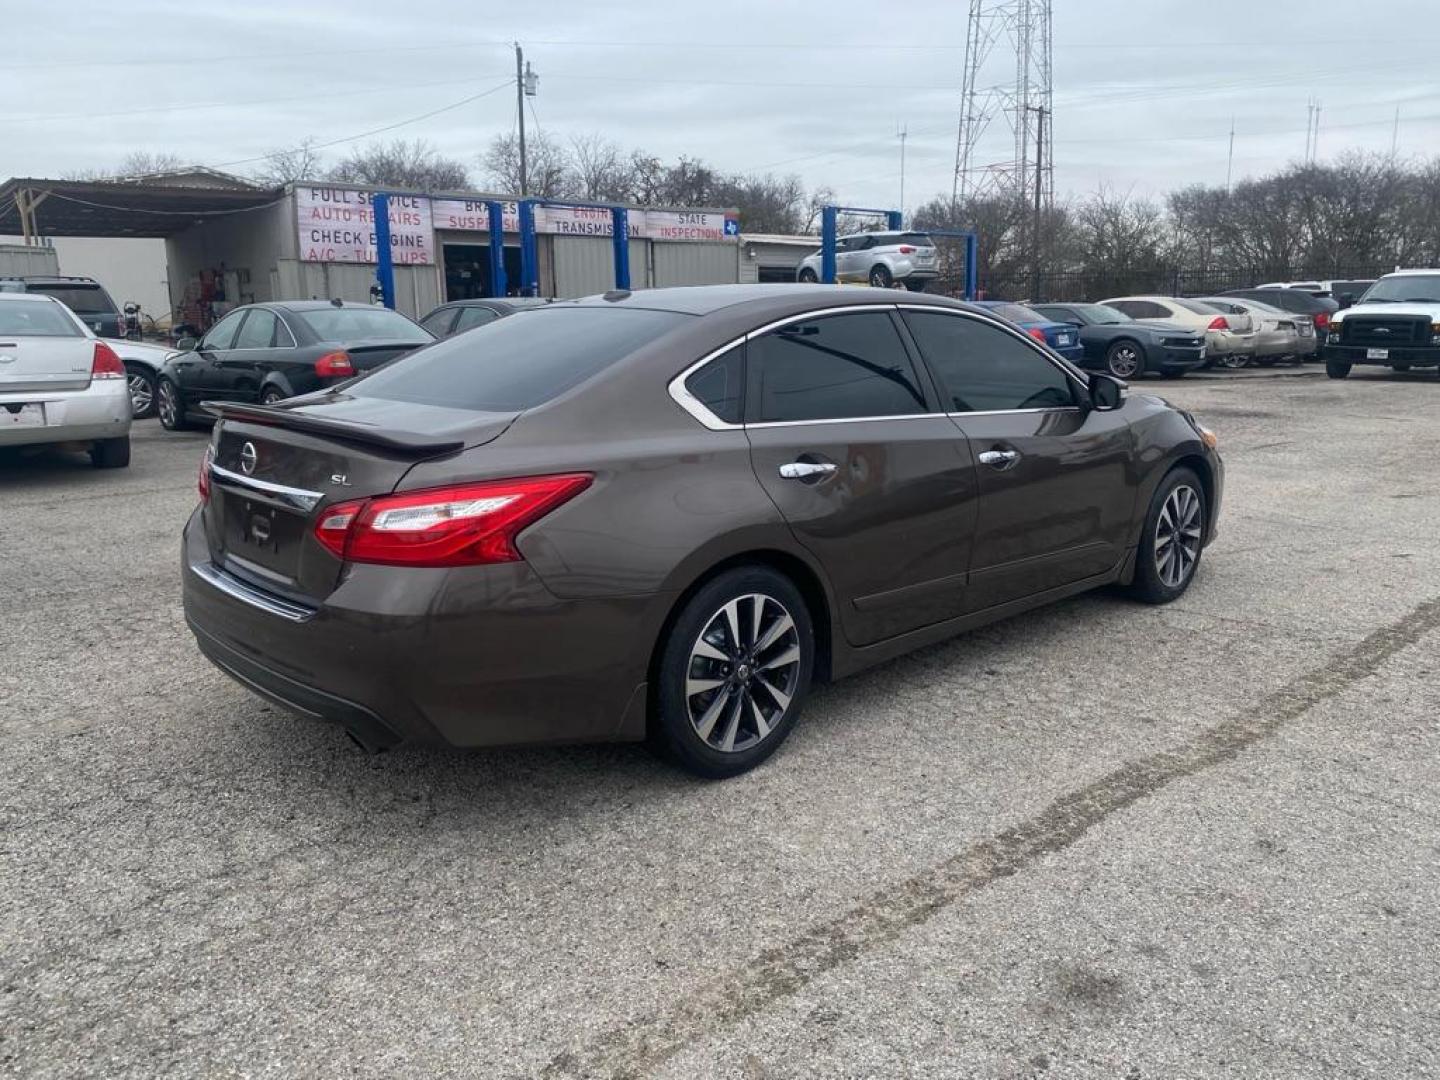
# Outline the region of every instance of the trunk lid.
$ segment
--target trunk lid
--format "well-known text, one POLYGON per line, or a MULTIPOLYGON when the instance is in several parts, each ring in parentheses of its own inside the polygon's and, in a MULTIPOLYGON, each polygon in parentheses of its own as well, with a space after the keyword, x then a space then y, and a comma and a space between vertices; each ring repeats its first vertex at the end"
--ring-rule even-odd
POLYGON ((332 345, 337 350, 342 350, 350 356, 352 364, 357 373, 368 372, 421 346, 413 342, 405 341, 368 341, 326 343, 327 347, 332 345))
POLYGON ((487 413, 336 395, 313 395, 283 407, 216 405, 212 410, 221 416, 212 445, 211 497, 203 515, 212 562, 261 590, 304 603, 320 602, 337 586, 343 563, 312 537, 313 524, 333 504, 390 493, 414 464, 492 441, 505 431, 519 413, 487 413))
POLYGON ((0 394, 31 392, 83 390, 90 384, 95 350, 94 339, 76 336, 19 336, 0 333, 0 394))

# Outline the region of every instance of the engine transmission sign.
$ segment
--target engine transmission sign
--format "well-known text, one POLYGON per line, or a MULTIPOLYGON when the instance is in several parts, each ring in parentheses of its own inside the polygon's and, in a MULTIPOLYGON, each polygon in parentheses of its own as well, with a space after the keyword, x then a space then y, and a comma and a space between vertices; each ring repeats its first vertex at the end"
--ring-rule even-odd
MULTIPOLYGON (((295 190, 300 260, 308 262, 357 263, 376 263, 378 259, 371 192, 340 188, 305 186, 295 190)), ((388 198, 392 259, 395 265, 434 265, 434 230, 430 200, 422 196, 392 195, 388 198)))

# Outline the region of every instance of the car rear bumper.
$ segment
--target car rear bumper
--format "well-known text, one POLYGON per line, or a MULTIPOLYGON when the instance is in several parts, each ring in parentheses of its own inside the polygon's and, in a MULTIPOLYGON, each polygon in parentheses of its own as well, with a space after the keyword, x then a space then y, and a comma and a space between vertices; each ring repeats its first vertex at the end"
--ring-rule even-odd
POLYGON ((1051 346, 1052 350, 1076 366, 1083 366, 1084 356, 1084 345, 1078 344, 1063 346, 1051 346))
POLYGON ((182 564, 185 616, 203 654, 230 676, 261 695, 302 714, 337 721, 368 749, 383 749, 403 741, 466 747, 639 739, 645 736, 646 670, 656 613, 664 604, 661 596, 575 601, 556 599, 524 562, 454 571, 354 566, 324 603, 311 608, 258 592, 211 562, 199 514, 194 514, 184 530, 182 564))
POLYGON ((1352 346, 1326 343, 1322 351, 1325 359, 1354 364, 1373 364, 1381 366, 1393 366, 1398 363, 1414 366, 1431 366, 1440 365, 1440 347, 1389 347, 1384 350, 1387 354, 1384 358, 1372 358, 1368 355, 1372 350, 1364 346, 1352 346))
POLYGON ((0 446, 44 445, 71 442, 92 442, 97 440, 122 437, 128 434, 131 426, 131 401, 126 379, 95 380, 87 389, 64 392, 0 393, 0 406, 39 403, 44 406, 45 424, 18 426, 0 416, 0 446))

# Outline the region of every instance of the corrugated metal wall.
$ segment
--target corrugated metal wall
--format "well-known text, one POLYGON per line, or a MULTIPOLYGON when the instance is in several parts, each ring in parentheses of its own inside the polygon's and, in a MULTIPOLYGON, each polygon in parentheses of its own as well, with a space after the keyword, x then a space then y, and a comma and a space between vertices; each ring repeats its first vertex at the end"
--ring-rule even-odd
POLYGON ((571 298, 602 293, 614 287, 614 269, 611 239, 603 237, 556 236, 551 237, 553 246, 554 297, 571 298))
MULTIPOLYGON (((299 263, 300 283, 300 299, 328 299, 339 298, 349 303, 370 303, 370 286, 376 279, 376 267, 368 264, 299 263)), ((398 266, 394 268, 397 310, 414 318, 421 318, 440 303, 436 268, 432 266, 398 266)))
POLYGON ((664 242, 653 242, 654 286, 689 285, 735 283, 739 278, 737 245, 732 243, 664 242))

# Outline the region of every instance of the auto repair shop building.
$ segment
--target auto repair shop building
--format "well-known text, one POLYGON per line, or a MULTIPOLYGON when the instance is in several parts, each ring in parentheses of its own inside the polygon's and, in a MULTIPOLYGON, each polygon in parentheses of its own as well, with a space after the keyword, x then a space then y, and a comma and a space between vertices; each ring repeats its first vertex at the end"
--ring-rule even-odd
MULTIPOLYGON (((306 181, 271 190, 203 169, 181 174, 118 182, 15 179, 0 185, 0 231, 39 236, 164 237, 171 307, 189 322, 197 306, 221 295, 225 306, 276 299, 338 298, 369 303, 377 265, 371 191, 363 186, 306 181)), ((444 300, 493 295, 488 262, 489 226, 486 200, 502 201, 505 271, 512 293, 521 276, 518 207, 514 197, 469 192, 439 194, 387 189, 397 309, 418 318, 444 300)), ((632 288, 737 282, 743 273, 736 212, 722 209, 628 208, 630 272, 632 288)), ((539 294, 564 298, 602 292, 615 286, 611 215, 607 209, 557 204, 535 207, 539 294)))

